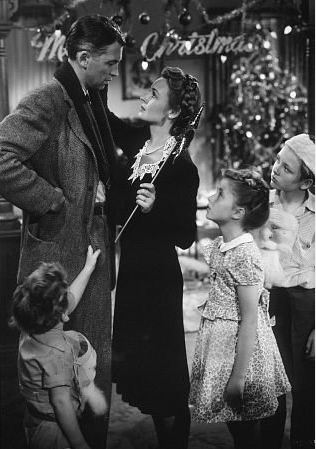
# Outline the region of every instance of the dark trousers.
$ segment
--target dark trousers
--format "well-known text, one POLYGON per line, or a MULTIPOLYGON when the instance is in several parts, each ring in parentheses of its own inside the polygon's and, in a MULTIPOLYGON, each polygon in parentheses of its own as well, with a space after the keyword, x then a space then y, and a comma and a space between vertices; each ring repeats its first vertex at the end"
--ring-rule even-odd
MULTIPOLYGON (((314 440, 315 428, 315 413, 314 408, 315 386, 314 381, 315 369, 314 362, 308 359, 305 353, 307 340, 311 332, 314 328, 315 322, 314 316, 315 310, 315 294, 314 289, 306 289, 299 287, 293 287, 289 288, 273 288, 270 292, 270 317, 275 316, 275 325, 273 329, 286 371, 292 386, 292 392, 293 402, 291 420, 291 441, 302 440, 314 440)), ((280 425, 285 421, 278 418, 280 425)))

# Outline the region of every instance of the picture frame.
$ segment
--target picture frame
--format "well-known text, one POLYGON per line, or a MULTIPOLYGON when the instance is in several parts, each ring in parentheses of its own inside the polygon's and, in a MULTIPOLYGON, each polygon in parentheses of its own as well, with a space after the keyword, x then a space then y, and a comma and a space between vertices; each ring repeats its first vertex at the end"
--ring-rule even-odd
POLYGON ((125 100, 138 99, 147 92, 153 81, 160 75, 162 68, 162 61, 160 60, 148 62, 148 67, 145 71, 142 67, 143 58, 139 53, 127 51, 124 54, 122 61, 122 99, 125 100))

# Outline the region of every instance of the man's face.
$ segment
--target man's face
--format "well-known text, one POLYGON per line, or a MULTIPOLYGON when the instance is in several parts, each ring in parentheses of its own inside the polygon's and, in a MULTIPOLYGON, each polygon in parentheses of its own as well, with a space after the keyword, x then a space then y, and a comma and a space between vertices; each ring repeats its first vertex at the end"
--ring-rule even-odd
POLYGON ((303 183, 300 179, 301 177, 301 163, 299 159, 293 151, 286 144, 278 154, 275 162, 272 169, 271 180, 271 187, 276 189, 285 191, 287 192, 299 189, 303 183))
POLYGON ((88 63, 85 72, 85 84, 87 88, 103 89, 114 77, 118 76, 118 65, 122 58, 122 46, 117 42, 116 42, 105 47, 103 51, 99 50, 98 54, 90 54, 88 58, 88 63))

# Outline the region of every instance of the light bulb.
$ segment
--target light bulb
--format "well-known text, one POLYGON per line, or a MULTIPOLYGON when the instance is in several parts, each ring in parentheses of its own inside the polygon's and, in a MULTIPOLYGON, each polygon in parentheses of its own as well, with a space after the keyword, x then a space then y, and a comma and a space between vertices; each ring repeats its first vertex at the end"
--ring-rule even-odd
POLYGON ((220 58, 222 63, 225 63, 227 59, 227 56, 225 55, 221 55, 221 57, 220 58))
POLYGON ((270 49, 271 47, 271 43, 267 40, 266 39, 263 43, 263 47, 266 49, 270 49))
POLYGON ((296 98, 296 94, 297 95, 295 91, 291 91, 290 93, 290 97, 293 99, 296 98))
POLYGON ((60 29, 56 29, 54 33, 56 37, 60 37, 61 35, 62 34, 60 29))
POLYGON ((190 40, 186 40, 184 45, 185 45, 186 50, 189 51, 191 50, 192 44, 190 40))
POLYGON ((255 117, 256 120, 259 121, 261 120, 261 115, 257 114, 255 117))
POLYGON ((270 34, 272 38, 277 39, 277 33, 275 31, 271 31, 270 34))
POLYGON ((292 27, 289 25, 287 25, 284 29, 283 34, 284 32, 284 35, 290 34, 292 31, 292 27))
POLYGON ((148 61, 144 60, 143 60, 141 64, 143 70, 145 71, 147 70, 149 65, 148 61))
POLYGON ((259 23, 256 24, 256 29, 259 30, 262 28, 261 24, 259 23))
POLYGON ((247 137, 250 138, 253 136, 252 132, 251 131, 247 131, 246 134, 247 137))

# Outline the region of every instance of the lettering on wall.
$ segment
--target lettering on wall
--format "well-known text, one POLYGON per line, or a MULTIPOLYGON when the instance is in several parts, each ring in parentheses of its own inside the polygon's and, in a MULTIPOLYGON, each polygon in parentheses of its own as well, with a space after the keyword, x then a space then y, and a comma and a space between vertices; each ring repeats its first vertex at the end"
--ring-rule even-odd
MULTIPOLYGON (((144 40, 140 48, 143 57, 146 57, 147 61, 150 62, 160 58, 164 55, 169 56, 176 53, 179 57, 195 55, 198 56, 208 54, 248 53, 253 51, 253 46, 246 41, 244 35, 232 36, 219 36, 218 29, 214 29, 210 34, 203 35, 196 32, 191 33, 187 39, 179 39, 173 42, 166 38, 161 41, 158 32, 154 32, 148 35, 144 40), (190 42, 189 46, 186 44, 190 42)), ((50 61, 55 60, 63 61, 65 54, 64 44, 66 39, 65 35, 54 33, 43 40, 41 33, 37 33, 32 39, 31 43, 33 47, 37 48, 39 52, 36 61, 42 61, 46 60, 50 61)))
POLYGON ((189 35, 187 39, 179 39, 172 43, 169 39, 165 39, 159 44, 159 32, 154 32, 148 35, 144 40, 141 46, 141 51, 142 55, 150 62, 162 57, 164 55, 168 56, 176 52, 180 57, 183 56, 213 54, 241 53, 253 51, 253 46, 246 41, 244 35, 234 36, 218 36, 218 29, 214 29, 210 34, 202 35, 195 32, 189 35), (189 47, 187 44, 188 40, 190 42, 189 47))

